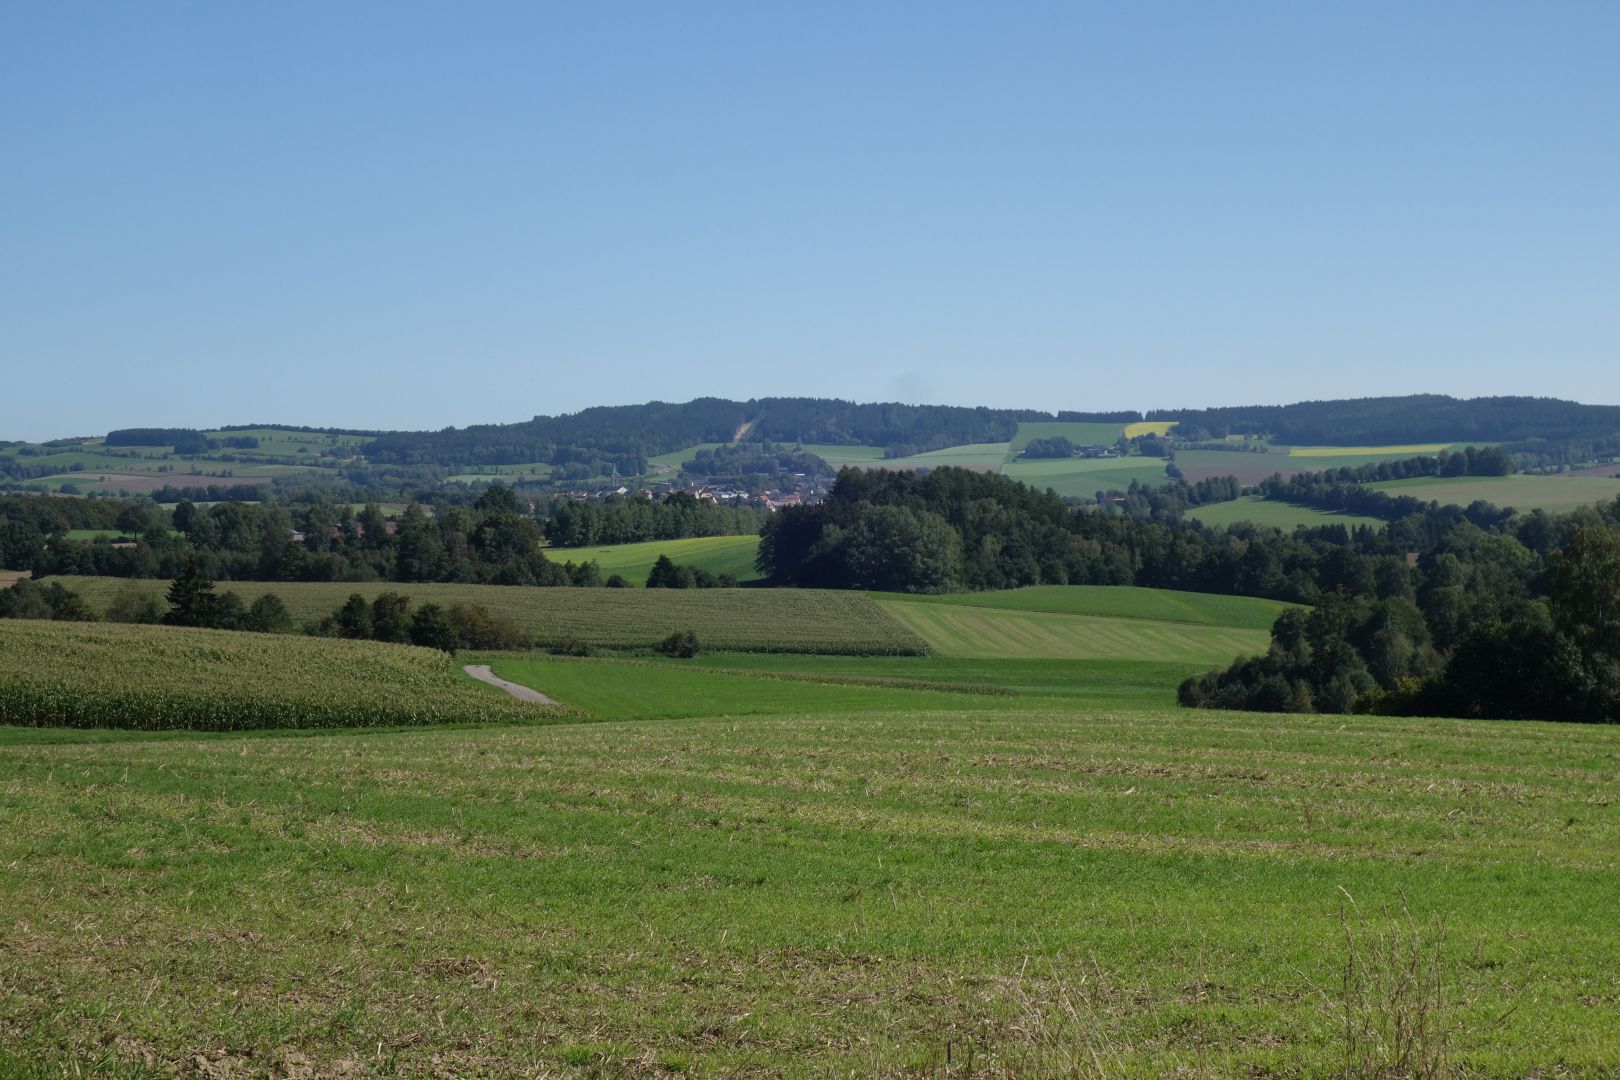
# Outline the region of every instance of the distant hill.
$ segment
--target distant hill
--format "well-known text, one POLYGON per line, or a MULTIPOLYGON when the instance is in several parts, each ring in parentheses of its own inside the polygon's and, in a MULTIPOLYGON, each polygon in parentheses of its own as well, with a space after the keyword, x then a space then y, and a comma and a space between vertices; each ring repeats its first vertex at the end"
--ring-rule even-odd
POLYGON ((1151 411, 1146 418, 1178 421, 1177 434, 1185 438, 1221 438, 1237 434, 1261 434, 1281 444, 1367 446, 1425 442, 1509 443, 1535 441, 1569 441, 1616 435, 1620 430, 1620 406, 1594 405, 1540 397, 1489 397, 1462 399, 1441 395, 1410 395, 1406 396, 1306 402, 1277 406, 1255 406, 1151 411))

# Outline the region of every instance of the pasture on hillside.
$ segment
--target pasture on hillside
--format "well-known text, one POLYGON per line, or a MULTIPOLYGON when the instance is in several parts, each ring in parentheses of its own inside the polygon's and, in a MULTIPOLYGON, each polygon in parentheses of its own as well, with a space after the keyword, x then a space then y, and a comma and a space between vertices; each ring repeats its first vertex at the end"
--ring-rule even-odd
POLYGON ((826 444, 803 444, 803 450, 820 458, 831 468, 836 470, 846 466, 862 467, 880 464, 884 461, 884 450, 880 447, 826 444))
POLYGON ((1002 475, 1040 490, 1050 488, 1061 496, 1079 499, 1092 499, 1100 491, 1116 490, 1125 492, 1133 481, 1152 487, 1159 487, 1169 482, 1165 469, 1166 462, 1162 458, 1136 456, 1124 458, 1096 459, 1083 458, 1020 460, 1011 462, 1002 469, 1002 475))
POLYGON ((1522 474, 1502 477, 1426 477, 1369 484, 1369 488, 1389 493, 1462 506, 1481 500, 1525 513, 1539 509, 1552 513, 1563 513, 1587 506, 1620 498, 1620 478, 1522 474))
POLYGON ((0 1032, 0 1071, 39 1075, 330 1075, 1211 1076, 1394 1075, 1387 1027, 1423 1018, 1411 1050, 1470 1076, 1606 1076, 1619 1058, 1620 806, 1612 795, 1620 729, 1569 725, 1103 709, 952 709, 941 709, 307 735, 144 736, 0 729, 0 1032))
MULTIPOLYGON (((705 648, 742 651, 898 655, 926 653, 927 645, 864 593, 791 589, 593 589, 451 584, 221 581, 217 592, 234 591, 248 601, 266 592, 280 597, 296 621, 314 623, 357 593, 369 601, 385 591, 403 594, 418 604, 474 603, 513 621, 546 648, 569 640, 599 648, 645 649, 677 631, 694 630, 705 648)), ((96 611, 104 613, 119 594, 128 591, 163 597, 168 581, 65 576, 53 579, 82 594, 96 611)))
POLYGON ((878 460, 869 463, 869 467, 900 469, 923 468, 936 468, 948 466, 984 471, 998 471, 1007 459, 1009 451, 1008 443, 985 443, 960 445, 899 458, 878 460))
POLYGON ((1005 590, 955 594, 874 594, 886 599, 908 602, 1127 618, 1263 630, 1269 630, 1279 614, 1293 605, 1263 598, 1131 586, 1047 585, 1005 590))
POLYGON ((1066 438, 1075 445, 1102 445, 1111 446, 1117 442, 1127 425, 1120 423, 1103 423, 1056 421, 1036 421, 1032 422, 1020 422, 1015 436, 1011 443, 1011 449, 1015 452, 1021 451, 1034 439, 1066 438))
POLYGON ((1361 525, 1379 529, 1386 523, 1377 518, 1266 499, 1260 496, 1241 496, 1235 500, 1209 504, 1189 509, 1184 516, 1210 526, 1229 526, 1243 521, 1285 529, 1336 524, 1352 527, 1361 525))
POLYGON ((1264 652, 1270 643, 1267 630, 1125 617, 997 608, 967 603, 950 603, 948 597, 923 601, 894 597, 881 601, 886 610, 942 656, 972 658, 1130 659, 1224 666, 1239 656, 1264 652))
POLYGON ((758 535, 735 535, 634 543, 593 547, 547 548, 546 555, 555 561, 580 563, 594 560, 599 564, 603 577, 620 574, 636 587, 643 586, 658 556, 664 555, 681 565, 705 570, 716 575, 730 575, 740 582, 757 581, 760 576, 754 564, 759 544, 758 535))
POLYGON ((1285 477, 1301 473, 1311 473, 1423 456, 1433 456, 1442 450, 1461 448, 1464 444, 1431 443, 1380 447, 1335 446, 1271 446, 1265 451, 1186 450, 1177 452, 1176 462, 1188 483, 1210 478, 1233 476, 1246 485, 1257 484, 1275 474, 1285 477))

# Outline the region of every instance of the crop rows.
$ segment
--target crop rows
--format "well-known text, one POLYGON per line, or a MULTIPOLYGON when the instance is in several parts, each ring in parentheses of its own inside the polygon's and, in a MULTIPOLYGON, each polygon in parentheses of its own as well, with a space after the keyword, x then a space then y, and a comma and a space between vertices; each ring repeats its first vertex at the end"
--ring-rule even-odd
MULTIPOLYGON (((221 582, 218 591, 232 590, 249 600, 268 591, 280 596, 296 620, 314 622, 357 592, 369 600, 387 590, 409 595, 417 605, 475 603, 516 623, 542 647, 558 645, 569 639, 598 648, 648 648, 676 631, 694 630, 705 650, 860 655, 923 655, 929 651, 927 643, 864 594, 817 590, 763 589, 684 590, 541 588, 516 586, 323 582, 221 582)), ((94 608, 103 612, 120 591, 133 588, 161 597, 168 582, 63 576, 62 584, 81 593, 94 608)))
POLYGON ((442 652, 366 642, 179 628, 6 620, 0 623, 0 724, 93 728, 236 730, 267 728, 354 727, 541 719, 559 711, 519 702, 466 680, 442 652))

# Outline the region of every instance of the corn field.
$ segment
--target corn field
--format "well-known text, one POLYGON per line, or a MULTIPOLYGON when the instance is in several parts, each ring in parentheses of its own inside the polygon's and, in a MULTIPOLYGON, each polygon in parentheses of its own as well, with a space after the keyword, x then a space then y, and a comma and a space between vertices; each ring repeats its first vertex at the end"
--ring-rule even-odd
MULTIPOLYGON (((704 650, 862 655, 921 655, 930 652, 925 641, 864 594, 826 590, 774 589, 590 589, 458 584, 434 584, 219 581, 217 591, 234 591, 248 600, 270 591, 282 599, 295 620, 316 622, 357 592, 369 601, 382 592, 394 591, 410 597, 416 605, 473 603, 512 620, 544 648, 570 639, 601 649, 648 649, 674 632, 695 631, 704 650)), ((64 576, 52 579, 81 594, 101 614, 121 591, 143 592, 161 599, 169 582, 101 577, 64 576)))
POLYGON ((451 658, 438 651, 369 642, 154 626, 0 620, 0 724, 154 730, 186 729, 219 731, 270 728, 356 727, 550 719, 563 710, 519 702, 464 678, 451 658))

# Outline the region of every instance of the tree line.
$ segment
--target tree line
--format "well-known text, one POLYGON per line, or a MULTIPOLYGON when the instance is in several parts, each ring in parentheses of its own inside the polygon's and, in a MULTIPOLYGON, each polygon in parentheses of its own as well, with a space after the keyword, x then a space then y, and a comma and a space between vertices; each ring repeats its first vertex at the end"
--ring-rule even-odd
POLYGON ((555 501, 541 525, 545 538, 555 547, 579 547, 717 536, 757 534, 770 511, 755 507, 731 507, 680 492, 660 500, 632 497, 587 502, 555 501))
POLYGON ((1614 436, 1620 429, 1620 406, 1592 405, 1550 398, 1524 397, 1490 397, 1459 399, 1443 395, 1410 395, 1331 401, 1315 401, 1275 406, 1253 406, 1149 411, 1148 420, 1178 420, 1176 435, 1194 441, 1244 434, 1268 434, 1278 443, 1298 445, 1394 445, 1439 442, 1511 443, 1535 440, 1557 442, 1614 436))
POLYGON ((1178 699, 1186 706, 1282 712, 1347 712, 1620 723, 1620 522, 1595 520, 1575 527, 1566 544, 1541 560, 1506 536, 1497 536, 1471 567, 1449 553, 1418 569, 1418 597, 1337 592, 1323 597, 1313 608, 1289 610, 1274 623, 1270 651, 1182 683, 1178 699), (1489 590, 1485 597, 1469 595, 1475 587, 1489 590))

